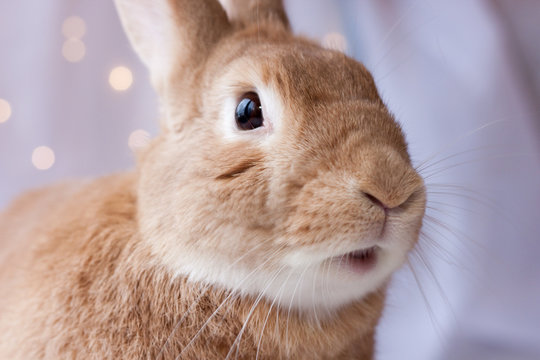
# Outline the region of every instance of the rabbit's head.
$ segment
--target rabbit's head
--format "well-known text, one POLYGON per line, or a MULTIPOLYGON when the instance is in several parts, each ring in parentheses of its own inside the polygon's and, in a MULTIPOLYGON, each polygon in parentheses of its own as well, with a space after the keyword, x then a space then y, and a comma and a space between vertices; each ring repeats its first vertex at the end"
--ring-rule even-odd
POLYGON ((425 206, 424 182, 412 167, 402 131, 380 99, 372 77, 363 65, 339 52, 325 49, 312 42, 292 34, 280 0, 231 0, 220 3, 216 0, 116 0, 123 24, 135 49, 149 69, 152 81, 160 97, 162 132, 140 156, 138 201, 141 236, 163 265, 179 276, 252 295, 260 295, 283 306, 309 312, 314 309, 333 310, 357 300, 384 285, 390 274, 402 265, 418 238, 425 206))

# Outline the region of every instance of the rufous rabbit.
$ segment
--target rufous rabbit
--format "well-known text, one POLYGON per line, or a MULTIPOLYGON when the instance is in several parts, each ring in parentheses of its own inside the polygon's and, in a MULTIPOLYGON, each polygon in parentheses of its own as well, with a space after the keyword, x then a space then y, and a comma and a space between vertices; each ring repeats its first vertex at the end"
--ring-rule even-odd
POLYGON ((0 359, 372 359, 374 355, 374 333, 384 305, 386 288, 390 275, 403 264, 418 239, 425 208, 424 182, 411 165, 403 133, 379 96, 373 78, 363 65, 339 51, 325 49, 312 41, 292 35, 281 0, 115 0, 121 21, 136 52, 150 71, 151 81, 160 97, 161 133, 138 155, 136 170, 87 182, 64 183, 21 195, 0 217, 0 359))

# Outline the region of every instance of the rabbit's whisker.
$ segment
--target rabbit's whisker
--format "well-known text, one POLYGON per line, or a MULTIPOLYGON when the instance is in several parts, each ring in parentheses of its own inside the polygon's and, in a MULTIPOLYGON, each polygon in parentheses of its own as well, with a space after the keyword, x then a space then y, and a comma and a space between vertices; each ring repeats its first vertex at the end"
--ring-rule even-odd
POLYGON ((287 314, 286 329, 285 335, 286 343, 286 349, 287 357, 288 359, 290 354, 289 327, 289 323, 292 307, 293 302, 297 291, 300 284, 302 283, 304 275, 309 268, 309 266, 306 266, 302 272, 296 284, 292 294, 291 299, 289 303, 287 314))
MULTIPOLYGON (((451 234, 453 238, 466 245, 474 245, 474 247, 466 246, 459 247, 461 254, 461 258, 466 258, 465 254, 470 254, 472 260, 483 257, 478 254, 478 251, 484 254, 487 254, 487 257, 494 259, 501 264, 505 264, 505 268, 512 269, 507 259, 494 252, 488 247, 461 231, 452 227, 451 225, 441 220, 429 215, 426 215, 426 224, 431 225, 433 231, 437 232, 439 236, 444 238, 450 243, 454 243, 443 232, 438 230, 436 226, 440 227, 447 233, 451 234), (466 243, 462 240, 467 239, 466 243)), ((459 261, 461 270, 468 270, 465 264, 465 261, 459 261)), ((471 274, 475 273, 472 271, 467 271, 471 274)), ((437 244, 436 240, 431 243, 437 244)), ((515 275, 519 277, 519 274, 515 275)))
POLYGON ((434 200, 430 200, 430 205, 426 205, 426 209, 429 211, 433 211, 439 213, 449 216, 456 220, 458 219, 457 217, 460 213, 456 210, 472 213, 470 214, 480 215, 480 213, 470 208, 465 208, 465 207, 450 203, 446 203, 434 200), (445 208, 451 208, 454 210, 448 210, 445 208), (435 206, 440 206, 444 208, 442 209, 435 206))
POLYGON ((413 252, 409 253, 409 259, 407 259, 407 263, 410 270, 414 278, 427 309, 434 330, 438 337, 442 342, 443 336, 441 335, 442 331, 442 328, 438 322, 437 317, 436 319, 435 313, 430 303, 427 295, 422 285, 418 275, 415 268, 410 260, 410 256, 416 255, 416 253, 413 248, 413 252))
MULTIPOLYGON (((510 226, 518 234, 522 231, 510 214, 504 209, 502 209, 497 201, 485 195, 479 190, 473 190, 461 185, 456 185, 435 183, 427 184, 428 188, 427 192, 430 197, 435 196, 456 198, 462 198, 468 200, 481 207, 491 211, 499 218, 504 221, 506 225, 510 226), (430 190, 430 188, 440 189, 438 190, 430 190)), ((451 207, 458 208, 458 206, 448 203, 436 202, 428 199, 428 204, 436 204, 443 207, 451 207)), ((462 209, 474 214, 473 209, 462 209)), ((448 213, 438 209, 438 212, 444 213, 447 217, 448 213)), ((473 239, 467 238, 473 243, 478 244, 473 239)), ((525 236, 523 241, 532 241, 527 239, 525 236)), ((478 210, 481 214, 483 213, 478 210)), ((455 218, 455 216, 450 217, 455 218)))
MULTIPOLYGON (((448 233, 452 235, 456 239, 466 239, 468 244, 472 244, 484 252, 489 253, 489 249, 485 248, 480 242, 476 241, 470 236, 459 230, 454 228, 449 224, 426 213, 425 219, 428 223, 430 222, 438 226, 443 229, 448 233)), ((448 240, 440 231, 436 231, 442 236, 444 236, 448 240)), ((468 250, 471 251, 471 249, 468 250)))
MULTIPOLYGON (((289 274, 285 280, 280 287, 279 291, 278 292, 278 296, 275 297, 272 302, 269 309, 264 321, 260 335, 257 347, 256 356, 255 360, 258 360, 259 356, 259 353, 262 342, 263 334, 264 336, 264 331, 270 315, 275 304, 279 297, 281 300, 281 296, 286 285, 293 272, 294 268, 289 271, 289 274)), ((275 309, 276 313, 278 313, 280 309, 275 309)))
POLYGON ((317 309, 315 305, 315 287, 317 283, 318 271, 319 273, 318 269, 315 269, 315 273, 313 277, 312 278, 312 292, 311 290, 312 299, 313 317, 317 326, 318 326, 320 330, 321 324, 317 314, 317 309))
POLYGON ((478 147, 473 148, 457 152, 432 162, 425 162, 415 167, 415 170, 421 174, 425 171, 438 164, 443 163, 455 158, 459 157, 463 155, 468 155, 472 153, 478 153, 482 151, 489 150, 493 150, 500 149, 503 145, 496 145, 492 144, 494 145, 489 145, 478 147))
MULTIPOLYGON (((221 308, 226 304, 228 300, 236 294, 236 290, 231 290, 229 294, 220 304, 205 322, 199 329, 189 342, 184 346, 176 358, 176 360, 180 359, 182 355, 194 342, 201 334, 204 329, 208 326, 210 322, 218 313, 221 308)), ((279 248, 269 256, 260 264, 243 278, 239 284, 239 285, 243 283, 271 260, 273 260, 276 255, 283 249, 279 248)))
POLYGON ((431 264, 428 259, 424 256, 421 242, 415 254, 422 264, 426 269, 431 278, 435 284, 439 292, 441 297, 450 311, 452 315, 454 320, 457 321, 457 316, 456 316, 450 301, 448 297, 436 275, 431 264))
MULTIPOLYGON (((448 237, 435 226, 432 224, 424 223, 425 227, 422 228, 420 235, 420 240, 425 242, 426 246, 428 246, 430 251, 439 258, 449 265, 455 265, 460 264, 461 266, 461 261, 453 254, 441 244, 433 239, 434 238, 432 232, 433 232, 440 238, 442 237, 450 243, 448 237)), ((459 259, 462 259, 461 255, 459 259)))
MULTIPOLYGON (((408 31, 403 32, 398 36, 396 40, 392 42, 387 50, 383 54, 379 59, 371 68, 373 73, 376 73, 377 68, 382 64, 384 59, 395 49, 397 45, 416 31, 422 28, 435 21, 437 17, 433 17, 422 22, 413 27, 408 31)), ((376 81, 378 84, 382 78, 377 78, 376 81)), ((385 73, 384 77, 388 76, 393 70, 386 74, 385 73)), ((402 21, 403 19, 398 20, 402 21)), ((403 17, 406 15, 405 13, 403 17)))
MULTIPOLYGON (((329 285, 330 274, 331 264, 329 261, 326 261, 324 266, 325 266, 326 271, 325 282, 325 292, 323 292, 323 293, 327 300, 332 299, 331 298, 331 295, 329 285)), ((329 314, 332 312, 328 305, 329 302, 327 301, 326 310, 327 308, 327 314, 329 314)))
POLYGON ((239 349, 242 336, 252 315, 262 299, 263 299, 265 293, 285 268, 286 266, 284 265, 279 268, 268 282, 264 289, 258 295, 252 306, 244 323, 241 329, 237 335, 230 348, 225 358, 227 360, 232 353, 233 350, 236 346, 236 354, 235 358, 237 358, 239 354, 239 349))
MULTIPOLYGON (((484 194, 480 191, 475 191, 464 186, 455 185, 428 183, 427 186, 427 192, 428 196, 432 195, 437 196, 461 198, 469 200, 497 213, 497 215, 502 216, 509 224, 513 225, 512 221, 509 215, 499 206, 497 202, 484 194), (439 189, 437 190, 431 190, 431 188, 439 189)), ((432 199, 427 202, 432 204, 432 199)), ((445 206, 450 206, 449 204, 445 204, 445 206)))
MULTIPOLYGON (((416 9, 416 8, 421 1, 417 1, 416 4, 412 4, 408 9, 404 11, 385 34, 382 39, 372 53, 374 57, 379 56, 380 51, 382 50, 384 46, 398 27, 409 14, 411 12, 416 9)), ((382 57, 374 66, 376 68, 383 59, 382 57)), ((396 45, 394 44, 390 47, 392 48, 396 45)))
MULTIPOLYGON (((274 328, 274 334, 277 338, 281 339, 282 337, 279 328, 280 323, 279 322, 279 315, 282 311, 283 309, 281 308, 276 310, 276 325, 274 328)), ((286 283, 292 274, 295 269, 291 268, 289 274, 286 281, 283 283, 286 283)), ((282 291, 279 295, 279 304, 282 304, 282 297, 283 293, 282 291)), ((282 348, 280 346, 279 348, 279 358, 281 358, 281 352, 282 348)))
MULTIPOLYGON (((448 227, 443 225, 444 224, 439 224, 437 220, 429 215, 425 215, 425 220, 424 222, 425 228, 423 228, 425 234, 428 235, 426 231, 430 230, 436 234, 438 238, 443 239, 449 244, 453 243, 452 239, 460 239, 458 235, 450 230, 448 227)), ((451 255, 451 251, 447 251, 447 255, 452 256, 454 259, 453 263, 458 263, 462 266, 465 266, 463 261, 458 260, 455 255, 451 255)), ((459 259, 463 259, 467 258, 466 253, 463 249, 459 248, 455 245, 456 249, 460 251, 459 255, 459 259)), ((428 242, 428 244, 437 244, 439 247, 439 249, 444 249, 444 247, 436 241, 428 242)))
MULTIPOLYGON (((498 263, 503 264, 507 271, 513 271, 513 269, 505 258, 493 252, 482 244, 464 234, 456 235, 457 231, 452 231, 450 224, 445 224, 440 220, 428 217, 424 223, 417 248, 415 250, 415 254, 426 268, 429 273, 432 282, 434 281, 441 299, 447 304, 450 311, 453 315, 452 307, 448 305, 449 301, 437 279, 433 270, 430 270, 430 264, 427 264, 425 254, 428 250, 434 255, 442 259, 447 263, 457 268, 459 271, 464 272, 469 276, 473 277, 473 281, 484 289, 487 293, 491 292, 496 295, 497 291, 490 283, 486 283, 467 263, 474 263, 474 258, 483 258, 486 256, 480 256, 473 251, 470 246, 465 247, 465 245, 475 245, 477 250, 483 251, 490 258, 495 258, 498 263), (459 256, 453 254, 447 251, 439 241, 441 238, 454 245, 454 252, 459 251, 459 256), (435 232, 437 236, 433 236, 426 230, 431 230, 435 232), (456 247, 456 241, 451 240, 458 240, 458 244, 462 243, 464 246, 456 247), (450 233, 455 239, 450 239, 446 233, 450 233), (431 249, 422 248, 424 244, 431 249), (469 261, 464 260, 467 256, 470 257, 469 261), (445 253, 447 256, 441 255, 441 251, 445 253), (437 228, 442 227, 442 231, 437 228), (466 238, 467 242, 462 241, 466 238), (449 262, 448 258, 452 259, 449 262)), ((515 272, 517 278, 523 274, 515 272)), ((458 321, 458 318, 454 316, 454 321, 458 321)))
MULTIPOLYGON (((213 285, 209 283, 202 288, 201 292, 184 313, 178 321, 163 345, 156 359, 157 360, 162 356, 165 349, 168 344, 180 326, 190 313, 193 309, 194 310, 200 301, 206 293, 213 285)), ((249 255, 263 245, 267 243, 267 241, 263 242, 260 242, 237 258, 237 259, 226 267, 224 271, 228 271, 230 269, 247 256, 249 255)))
POLYGON ((474 163, 479 163, 486 160, 502 159, 506 158, 519 157, 527 156, 530 154, 520 153, 514 153, 516 154, 511 154, 497 155, 489 156, 478 158, 468 159, 457 163, 451 164, 447 166, 434 169, 428 174, 422 174, 423 178, 426 180, 452 169, 457 167, 461 167, 464 165, 474 163))
POLYGON ((418 164, 415 168, 417 169, 423 167, 426 163, 430 162, 446 151, 450 149, 464 139, 469 137, 492 126, 505 122, 507 120, 496 120, 480 125, 480 126, 457 137, 443 145, 438 151, 429 156, 423 161, 418 164))

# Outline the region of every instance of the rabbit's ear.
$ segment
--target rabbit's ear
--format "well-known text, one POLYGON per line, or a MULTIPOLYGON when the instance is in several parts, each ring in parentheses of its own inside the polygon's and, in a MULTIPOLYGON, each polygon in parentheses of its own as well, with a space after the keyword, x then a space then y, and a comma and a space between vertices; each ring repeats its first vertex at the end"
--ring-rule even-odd
POLYGON ((124 28, 133 47, 150 71, 154 86, 159 90, 172 72, 176 72, 181 69, 182 75, 189 74, 194 67, 203 62, 211 48, 223 34, 227 33, 230 25, 225 12, 217 0, 114 0, 124 28))
POLYGON ((231 21, 240 23, 244 26, 261 22, 271 22, 280 24, 289 30, 289 21, 283 5, 283 0, 219 0, 225 9, 231 21))

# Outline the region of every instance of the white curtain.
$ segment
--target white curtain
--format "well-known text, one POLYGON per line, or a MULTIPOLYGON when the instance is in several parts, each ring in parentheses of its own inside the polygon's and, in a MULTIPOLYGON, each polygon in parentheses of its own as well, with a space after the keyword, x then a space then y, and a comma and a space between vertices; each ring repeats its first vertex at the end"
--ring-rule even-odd
MULTIPOLYGON (((294 30, 344 50, 365 64, 373 73, 382 96, 406 131, 413 160, 422 167, 429 191, 429 207, 424 236, 417 253, 411 255, 411 264, 394 277, 384 317, 378 330, 377 359, 540 359, 540 350, 540 170, 540 24, 540 1, 434 1, 286 0, 294 30)), ((133 167, 133 157, 127 142, 136 129, 157 134, 157 100, 147 81, 147 73, 130 48, 121 29, 111 1, 70 0, 42 1, 0 1, 0 100, 0 150, 0 208, 23 190, 68 178, 96 176, 133 167), (112 68, 126 66, 133 74, 133 84, 125 91, 114 90, 108 80, 112 68), (84 32, 76 20, 62 32, 64 21, 74 15, 84 20, 84 32), (46 146, 54 152, 54 164, 48 153, 40 146, 46 146)))

